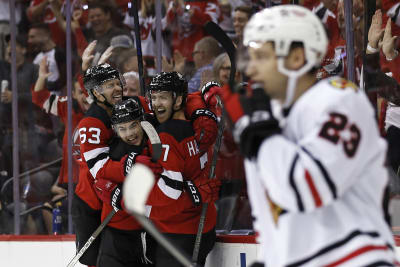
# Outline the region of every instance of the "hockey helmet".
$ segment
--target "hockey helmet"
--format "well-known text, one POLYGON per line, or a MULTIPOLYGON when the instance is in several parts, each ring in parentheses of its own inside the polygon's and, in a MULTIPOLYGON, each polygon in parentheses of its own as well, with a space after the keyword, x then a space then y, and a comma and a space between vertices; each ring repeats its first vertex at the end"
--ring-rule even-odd
POLYGON ((104 62, 104 64, 94 66, 89 68, 86 72, 83 78, 84 86, 88 93, 94 100, 96 99, 93 94, 93 90, 97 90, 100 94, 102 91, 101 86, 104 82, 115 79, 119 79, 122 89, 125 85, 125 81, 122 75, 120 75, 119 71, 108 64, 104 62))
POLYGON ((149 88, 150 96, 153 90, 154 91, 169 91, 173 92, 174 96, 175 97, 179 95, 183 96, 182 103, 185 103, 187 94, 188 92, 188 86, 186 81, 180 73, 174 71, 172 72, 162 72, 154 77, 151 81, 149 88))
POLYGON ((243 45, 255 48, 260 47, 262 43, 273 42, 275 46, 275 52, 278 58, 278 70, 283 74, 289 77, 285 106, 291 104, 294 94, 294 86, 298 77, 309 71, 314 67, 319 67, 327 51, 328 41, 324 26, 320 20, 314 13, 307 9, 298 5, 281 5, 264 9, 253 16, 245 26, 244 30, 243 45), (306 64, 301 68, 297 70, 290 70, 284 67, 284 58, 289 54, 291 45, 295 42, 299 42, 303 44, 306 60, 306 64))
POLYGON ((111 121, 113 125, 121 123, 123 123, 135 120, 143 120, 144 118, 144 113, 143 109, 136 100, 135 100, 131 98, 126 100, 121 101, 114 105, 113 109, 112 110, 111 121))

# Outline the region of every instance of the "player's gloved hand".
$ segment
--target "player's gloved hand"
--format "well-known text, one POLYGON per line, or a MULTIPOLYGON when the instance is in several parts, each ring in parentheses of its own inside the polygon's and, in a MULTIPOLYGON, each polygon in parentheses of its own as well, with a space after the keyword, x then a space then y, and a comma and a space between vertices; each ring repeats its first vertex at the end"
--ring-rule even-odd
POLYGON ((114 208, 120 210, 121 208, 122 193, 121 186, 118 184, 105 179, 98 179, 94 181, 93 187, 97 195, 102 201, 106 203, 110 203, 113 207, 114 208))
POLYGON ((132 167, 135 163, 140 163, 145 165, 151 169, 156 177, 158 177, 163 171, 162 167, 159 163, 151 161, 151 157, 144 155, 140 155, 134 152, 131 152, 126 156, 121 159, 123 168, 122 172, 125 177, 130 171, 132 167))
POLYGON ((209 147, 213 145, 216 139, 218 131, 217 126, 217 118, 214 113, 207 109, 197 109, 192 115, 191 119, 193 128, 195 133, 195 138, 199 147, 199 151, 208 151, 209 147))
POLYGON ((199 179, 196 181, 184 181, 184 186, 185 190, 189 195, 194 205, 198 206, 202 203, 208 203, 215 202, 219 197, 219 192, 221 185, 221 181, 218 179, 199 179))
POLYGON ((201 89, 201 94, 203 98, 204 101, 208 107, 215 107, 217 103, 217 100, 215 96, 218 95, 220 88, 221 87, 219 83, 212 81, 210 81, 203 85, 201 89))
POLYGON ((281 131, 278 120, 273 116, 271 108, 269 96, 265 94, 264 90, 261 88, 257 88, 252 91, 252 96, 249 97, 235 93, 232 93, 229 88, 224 86, 222 92, 222 97, 225 109, 234 126, 233 133, 234 139, 239 145, 241 151, 244 156, 248 158, 252 158, 257 156, 258 150, 263 140, 275 134, 279 134, 281 131))

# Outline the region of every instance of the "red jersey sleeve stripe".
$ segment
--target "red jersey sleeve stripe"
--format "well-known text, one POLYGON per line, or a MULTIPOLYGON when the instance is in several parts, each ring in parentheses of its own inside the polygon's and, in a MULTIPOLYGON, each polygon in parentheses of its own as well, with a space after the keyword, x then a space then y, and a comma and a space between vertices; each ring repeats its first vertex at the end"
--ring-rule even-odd
POLYGON ((310 174, 307 169, 306 171, 305 169, 305 178, 307 183, 309 187, 316 206, 316 207, 320 207, 322 205, 322 201, 316 187, 310 174))

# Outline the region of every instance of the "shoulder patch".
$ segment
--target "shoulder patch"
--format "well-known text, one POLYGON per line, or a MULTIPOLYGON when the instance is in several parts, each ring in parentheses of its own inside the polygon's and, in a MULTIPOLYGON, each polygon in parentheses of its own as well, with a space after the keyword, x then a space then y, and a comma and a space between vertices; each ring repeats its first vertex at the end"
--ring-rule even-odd
POLYGON ((354 83, 343 78, 334 78, 330 80, 329 83, 332 87, 340 89, 352 88, 353 90, 358 91, 358 87, 354 83))
POLYGON ((181 120, 170 120, 166 122, 161 124, 157 127, 157 132, 160 133, 167 133, 172 136, 179 142, 180 142, 184 139, 189 137, 194 136, 194 131, 190 122, 189 121, 181 120))

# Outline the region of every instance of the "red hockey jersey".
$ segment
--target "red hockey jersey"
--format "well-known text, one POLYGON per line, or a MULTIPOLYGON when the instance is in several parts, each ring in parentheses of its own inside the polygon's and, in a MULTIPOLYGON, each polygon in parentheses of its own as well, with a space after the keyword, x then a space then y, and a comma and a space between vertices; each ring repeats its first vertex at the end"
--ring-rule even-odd
MULTIPOLYGON (((201 211, 201 207, 196 207, 192 204, 187 192, 183 192, 183 181, 189 180, 194 181, 200 179, 207 179, 208 172, 211 159, 211 149, 205 153, 200 153, 194 136, 194 132, 190 122, 183 120, 170 120, 157 127, 162 144, 163 152, 159 162, 163 166, 164 170, 161 176, 157 181, 148 199, 148 204, 152 206, 150 214, 150 217, 161 231, 166 233, 189 234, 196 234, 201 211)), ((206 232, 210 231, 215 225, 216 221, 216 208, 212 203, 208 208, 204 230, 206 232)))
POLYGON ((81 120, 78 126, 78 132, 80 139, 80 151, 82 160, 80 165, 79 180, 75 193, 91 207, 96 210, 100 210, 102 206, 102 202, 98 198, 93 188, 94 179, 101 178, 120 183, 122 183, 120 163, 117 161, 112 161, 109 156, 109 150, 108 143, 113 135, 113 131, 111 127, 111 121, 106 111, 95 103, 93 103, 87 112, 85 117, 81 120))

